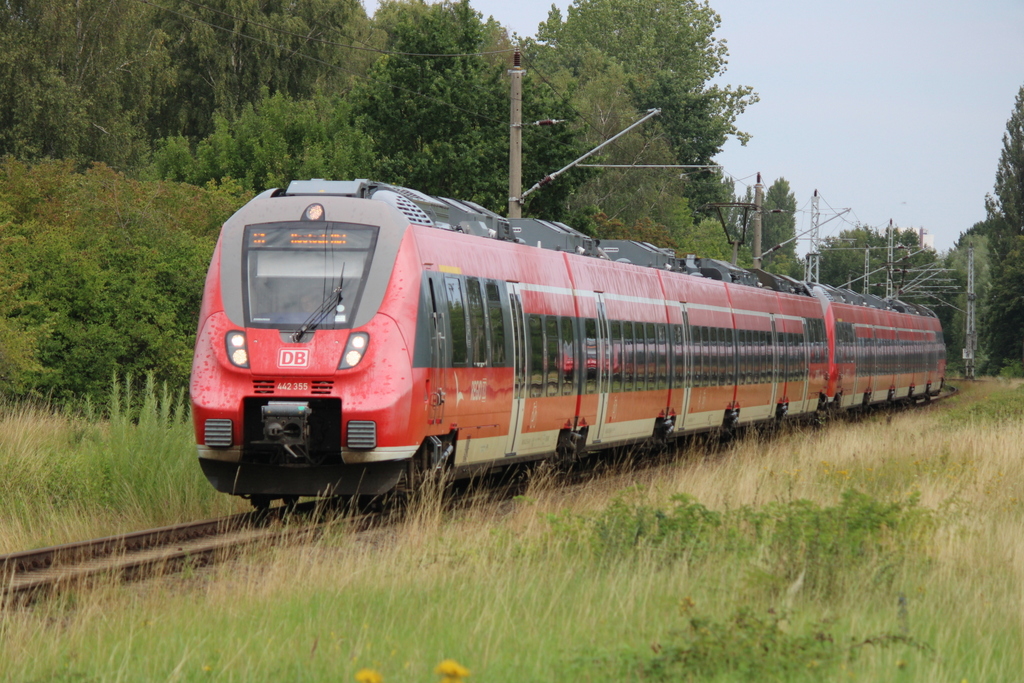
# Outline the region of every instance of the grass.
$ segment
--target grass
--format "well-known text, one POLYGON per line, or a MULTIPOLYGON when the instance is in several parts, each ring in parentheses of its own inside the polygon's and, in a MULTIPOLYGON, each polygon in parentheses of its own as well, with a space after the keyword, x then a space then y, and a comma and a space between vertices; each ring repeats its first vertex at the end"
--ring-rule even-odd
MULTIPOLYGON (((768 440, 752 435, 716 455, 694 450, 683 459, 650 467, 628 466, 582 485, 566 486, 551 474, 538 470, 525 494, 511 504, 482 496, 452 511, 427 494, 395 529, 356 536, 341 523, 313 545, 259 548, 237 560, 185 576, 123 586, 114 582, 0 614, 0 680, 135 681, 355 680, 358 672, 377 671, 385 681, 439 681, 435 667, 449 658, 470 669, 469 681, 773 681, 1015 681, 1024 669, 1024 544, 1023 392, 1019 383, 992 382, 972 384, 944 405, 812 430, 795 430, 768 440)), ((166 484, 150 483, 121 501, 175 499, 178 511, 207 504, 166 484)), ((109 500, 95 508, 119 520, 117 504, 109 500)), ((154 468, 152 476, 192 476, 154 468)))
POLYGON ((59 408, 45 405, 0 403, 0 553, 4 553, 223 514, 237 508, 235 502, 214 492, 197 467, 193 432, 186 399, 148 381, 135 391, 131 379, 112 384, 109 410, 102 416, 89 405, 59 408))

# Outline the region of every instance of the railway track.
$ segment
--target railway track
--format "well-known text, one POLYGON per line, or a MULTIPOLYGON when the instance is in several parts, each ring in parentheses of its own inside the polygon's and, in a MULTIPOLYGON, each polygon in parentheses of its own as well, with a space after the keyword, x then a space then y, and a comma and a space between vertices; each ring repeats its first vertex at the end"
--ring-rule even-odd
MULTIPOLYGON (((269 511, 244 513, 217 519, 186 523, 5 555, 0 555, 0 607, 29 601, 41 593, 52 592, 79 585, 101 576, 119 576, 127 579, 151 576, 174 571, 184 566, 202 565, 228 556, 241 548, 259 543, 279 543, 317 536, 323 525, 338 517, 325 516, 317 501, 286 508, 280 507, 269 511)), ((939 396, 914 402, 919 407, 935 404, 958 393, 957 387, 947 386, 939 396)), ((346 518, 358 528, 366 528, 381 517, 373 513, 346 518)))
MULTIPOLYGON (((289 523, 283 523, 284 507, 264 513, 244 513, 222 518, 181 524, 4 555, 0 556, 0 604, 25 602, 40 594, 79 585, 103 576, 119 576, 127 578, 156 575, 183 567, 206 564, 240 549, 258 543, 277 543, 316 535, 326 521, 322 518, 289 519, 289 523)), ((294 507, 293 513, 314 512, 315 504, 309 503, 294 507)), ((368 515, 353 519, 366 519, 368 515)))

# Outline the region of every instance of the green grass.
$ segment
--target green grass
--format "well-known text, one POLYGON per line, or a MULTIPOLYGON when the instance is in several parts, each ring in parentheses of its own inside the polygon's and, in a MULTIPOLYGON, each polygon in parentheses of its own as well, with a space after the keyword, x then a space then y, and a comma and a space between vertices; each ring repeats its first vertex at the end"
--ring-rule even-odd
POLYGON ((88 404, 70 407, 0 404, 0 552, 7 552, 217 515, 236 508, 233 501, 214 492, 199 470, 187 402, 184 395, 154 385, 151 379, 133 391, 131 379, 113 384, 107 414, 99 414, 88 404))
MULTIPOLYGON (((1017 500, 1024 485, 1024 423, 1013 415, 1019 385, 993 382, 970 386, 950 405, 784 434, 767 442, 753 435, 715 456, 696 451, 673 463, 646 468, 627 467, 581 486, 567 487, 541 472, 513 505, 481 498, 451 511, 428 495, 396 527, 357 535, 340 522, 315 544, 255 549, 239 559, 204 570, 125 586, 113 581, 0 614, 0 681, 352 681, 364 668, 379 672, 384 681, 439 681, 435 666, 451 658, 470 669, 469 681, 1017 681, 1024 670, 1024 593, 1024 510, 1017 500)), ((145 499, 191 500, 170 486, 147 483, 145 499)), ((181 421, 169 406, 163 424, 172 432, 181 421)), ((143 420, 127 413, 126 429, 141 429, 143 420)), ((149 465, 150 476, 179 476, 149 465)))

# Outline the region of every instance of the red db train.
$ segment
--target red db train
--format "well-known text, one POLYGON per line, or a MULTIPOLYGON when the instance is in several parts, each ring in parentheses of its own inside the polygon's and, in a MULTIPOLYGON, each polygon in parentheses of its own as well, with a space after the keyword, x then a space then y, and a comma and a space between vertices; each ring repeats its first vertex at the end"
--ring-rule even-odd
POLYGON ((946 362, 941 326, 932 312, 920 306, 797 281, 708 259, 684 258, 641 242, 595 240, 555 221, 503 218, 473 203, 424 195, 412 190, 374 182, 310 180, 263 192, 225 222, 206 279, 190 388, 200 465, 216 490, 249 498, 258 507, 303 496, 376 495, 415 482, 434 469, 459 477, 535 459, 573 457, 601 449, 650 441, 665 442, 689 433, 806 417, 824 409, 923 399, 940 392, 946 362))

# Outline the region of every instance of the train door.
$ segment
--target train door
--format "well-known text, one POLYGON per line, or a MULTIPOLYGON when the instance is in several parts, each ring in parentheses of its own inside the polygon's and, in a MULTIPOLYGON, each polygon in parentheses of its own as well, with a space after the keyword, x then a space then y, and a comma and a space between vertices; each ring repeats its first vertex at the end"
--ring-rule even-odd
POLYGON ((810 343, 811 337, 806 318, 801 325, 801 331, 797 333, 797 341, 799 353, 798 358, 799 367, 803 370, 798 374, 794 373, 794 376, 801 377, 798 383, 802 384, 802 390, 798 393, 802 397, 799 405, 790 407, 790 411, 802 412, 812 410, 811 397, 807 394, 810 390, 810 343))
POLYGON ((429 403, 428 420, 431 425, 442 424, 444 416, 446 390, 445 383, 445 368, 448 364, 447 351, 447 309, 444 293, 443 280, 431 274, 427 274, 429 315, 428 327, 430 334, 430 352, 431 358, 427 381, 427 394, 429 403))
POLYGON ((692 382, 692 361, 690 335, 690 329, 686 304, 679 302, 682 325, 677 331, 680 336, 679 340, 673 339, 673 368, 672 377, 673 403, 675 403, 676 392, 682 393, 682 399, 676 427, 681 430, 685 428, 685 419, 689 412, 692 382))
POLYGON ((509 429, 505 451, 507 456, 514 456, 517 451, 517 442, 522 433, 525 398, 527 393, 526 386, 527 373, 526 369, 527 349, 526 328, 522 305, 520 287, 519 283, 507 283, 513 347, 512 359, 513 375, 513 390, 509 423, 509 429))
MULTIPOLYGON (((588 440, 592 443, 602 443, 602 430, 606 422, 610 387, 611 367, 612 359, 609 328, 603 294, 595 293, 597 316, 596 321, 586 320, 585 342, 589 346, 593 337, 596 350, 595 366, 596 380, 595 388, 598 399, 596 424, 592 426, 588 434, 588 440), (589 329, 592 324, 596 325, 596 329, 589 329)), ((588 354, 586 360, 588 367, 591 361, 588 354)))
POLYGON ((769 351, 771 355, 771 392, 769 403, 771 412, 769 414, 774 416, 778 399, 781 397, 780 386, 784 379, 782 376, 780 365, 782 355, 785 351, 781 348, 779 343, 781 335, 777 331, 776 314, 770 314, 771 326, 769 351))

